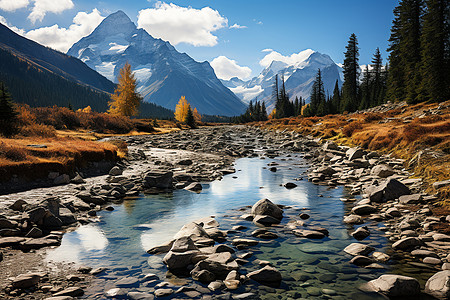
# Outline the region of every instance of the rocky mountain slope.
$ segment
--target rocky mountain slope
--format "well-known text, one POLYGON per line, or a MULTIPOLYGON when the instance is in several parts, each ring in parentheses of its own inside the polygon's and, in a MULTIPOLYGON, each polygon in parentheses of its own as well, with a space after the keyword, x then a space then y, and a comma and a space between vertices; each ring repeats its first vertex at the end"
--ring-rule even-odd
POLYGON ((302 51, 299 55, 300 59, 295 62, 289 63, 278 61, 274 61, 266 68, 262 71, 260 75, 248 81, 243 81, 237 78, 233 78, 227 81, 221 81, 246 103, 256 99, 264 101, 269 110, 273 108, 274 104, 274 99, 272 99, 272 88, 274 83, 275 75, 284 75, 286 88, 291 98, 300 97, 308 101, 310 96, 312 86, 319 68, 321 69, 324 83, 325 91, 331 94, 334 88, 337 79, 340 86, 342 82, 342 73, 341 68, 327 55, 309 49, 302 51))
POLYGON ((152 102, 173 110, 181 96, 185 96, 192 106, 197 108, 201 114, 234 116, 242 113, 246 105, 219 81, 208 62, 199 63, 184 53, 180 53, 168 42, 154 38, 142 29, 138 29, 124 12, 119 11, 108 16, 89 36, 83 38, 72 46, 67 53, 82 60, 89 66, 112 81, 116 82, 119 71, 126 62, 130 63, 138 80, 138 90, 146 102, 152 102))

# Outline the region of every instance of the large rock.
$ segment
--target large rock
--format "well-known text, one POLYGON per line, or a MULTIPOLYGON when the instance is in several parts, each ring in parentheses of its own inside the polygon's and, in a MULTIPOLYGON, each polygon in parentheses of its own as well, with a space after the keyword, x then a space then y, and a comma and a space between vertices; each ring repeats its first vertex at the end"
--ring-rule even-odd
POLYGON ((368 283, 369 287, 375 291, 383 294, 389 297, 395 297, 412 296, 420 294, 420 286, 419 282, 415 279, 411 277, 404 276, 398 275, 383 275, 378 278, 373 280, 368 283))
POLYGON ((191 222, 191 223, 184 225, 180 230, 174 237, 174 239, 178 239, 182 237, 189 237, 193 240, 195 241, 196 239, 203 238, 210 238, 208 234, 202 226, 194 222, 191 222))
POLYGON ((173 185, 173 172, 161 172, 153 171, 145 174, 143 180, 143 184, 144 188, 153 188, 168 189, 172 189, 173 185))
POLYGON ((253 222, 259 224, 266 226, 269 226, 273 224, 277 224, 280 223, 281 220, 268 215, 257 215, 253 218, 253 222))
POLYGON ((359 216, 354 214, 350 214, 352 215, 345 216, 343 220, 344 223, 351 224, 362 224, 363 222, 362 218, 359 216))
POLYGON ((254 216, 258 215, 265 215, 270 216, 279 220, 283 219, 283 211, 278 206, 267 199, 262 199, 253 205, 251 212, 254 216))
POLYGON ((422 195, 420 194, 414 194, 410 195, 404 195, 399 197, 399 202, 402 204, 415 204, 420 203, 422 199, 422 195))
POLYGON ((43 275, 40 273, 30 273, 28 274, 22 274, 14 278, 12 282, 12 287, 15 289, 24 289, 32 287, 38 284, 43 275))
POLYGON ((366 256, 376 249, 373 248, 373 247, 366 245, 358 243, 352 243, 345 248, 344 251, 345 252, 351 255, 356 256, 360 255, 365 256, 366 256))
POLYGON ((203 270, 206 270, 210 272, 215 275, 216 278, 221 279, 225 279, 229 272, 233 270, 237 270, 239 268, 238 264, 234 262, 228 263, 224 263, 212 260, 207 259, 205 260, 199 261, 191 272, 191 276, 196 276, 203 270))
POLYGON ((350 161, 361 158, 365 155, 365 153, 362 149, 358 148, 351 148, 347 150, 346 154, 348 158, 350 161))
POLYGON ((437 273, 430 277, 426 283, 425 288, 425 292, 439 299, 450 299, 450 270, 445 270, 437 273))
POLYGON ((198 250, 197 246, 195 246, 195 245, 191 238, 187 236, 184 236, 180 238, 175 240, 170 250, 170 251, 177 252, 185 252, 194 250, 198 250))
POLYGON ((407 195, 411 193, 408 187, 399 181, 393 178, 390 178, 385 182, 378 186, 372 187, 369 194, 369 198, 371 202, 385 202, 385 201, 398 199, 400 196, 407 195))
POLYGON ((166 253, 170 250, 172 246, 174 241, 173 240, 159 246, 156 246, 148 250, 147 251, 148 254, 161 254, 166 253))
POLYGON ((377 165, 373 167, 371 171, 371 175, 376 176, 383 178, 386 178, 394 174, 394 171, 389 166, 382 164, 381 165, 377 165))
POLYGON ((188 267, 189 265, 193 264, 193 258, 199 254, 199 251, 193 250, 192 251, 182 252, 176 252, 170 251, 164 256, 163 261, 167 266, 169 270, 175 270, 184 269, 188 267))
POLYGON ((268 283, 272 283, 281 282, 282 278, 282 276, 280 272, 275 268, 267 265, 263 268, 252 272, 247 274, 247 277, 251 278, 251 279, 263 284, 268 283))
POLYGON ((423 243, 419 238, 413 237, 408 237, 395 242, 392 246, 392 248, 398 250, 408 250, 413 249, 424 244, 423 243))
POLYGON ((433 187, 436 189, 439 189, 443 187, 450 186, 450 179, 446 180, 433 183, 433 187))
POLYGON ((83 295, 84 293, 83 289, 82 289, 79 287, 69 287, 65 289, 54 294, 52 295, 55 297, 61 296, 65 296, 78 297, 83 295))
POLYGON ((362 205, 354 206, 351 212, 354 214, 359 215, 368 215, 377 212, 377 210, 375 207, 368 204, 364 204, 362 205))

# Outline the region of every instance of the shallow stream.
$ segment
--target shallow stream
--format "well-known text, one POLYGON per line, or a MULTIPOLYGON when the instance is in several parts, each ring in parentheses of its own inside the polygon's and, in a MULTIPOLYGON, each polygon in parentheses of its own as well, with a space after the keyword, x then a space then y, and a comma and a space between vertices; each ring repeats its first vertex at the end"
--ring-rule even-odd
MULTIPOLYGON (((300 155, 274 159, 246 158, 238 159, 235 164, 236 173, 225 176, 222 180, 204 184, 202 192, 197 194, 184 190, 176 190, 169 194, 145 195, 125 200, 121 205, 114 205, 114 211, 99 212, 100 221, 85 225, 72 232, 65 234, 60 247, 48 251, 47 259, 48 263, 64 261, 94 267, 108 267, 107 271, 98 275, 84 297, 91 299, 104 299, 103 292, 114 286, 114 282, 124 277, 142 278, 145 274, 156 273, 162 281, 167 281, 173 286, 190 285, 194 283, 190 278, 178 278, 167 273, 167 268, 162 263, 163 255, 148 255, 146 250, 169 241, 183 225, 203 217, 215 216, 222 230, 230 230, 235 224, 249 227, 237 233, 229 233, 228 242, 235 237, 251 237, 250 233, 258 227, 238 217, 247 212, 239 209, 251 205, 265 197, 275 203, 289 206, 281 225, 291 220, 298 220, 299 213, 305 212, 311 216, 307 223, 327 228, 330 237, 320 240, 313 240, 296 237, 279 226, 272 228, 280 237, 274 240, 260 241, 259 245, 237 252, 242 253, 250 251, 254 253, 249 262, 240 268, 243 274, 260 268, 256 261, 265 260, 270 262, 283 274, 283 282, 280 288, 271 288, 249 282, 230 293, 234 295, 250 292, 258 293, 260 299, 385 299, 377 295, 363 293, 357 289, 360 285, 385 273, 393 273, 412 276, 420 280, 422 287, 433 271, 410 264, 407 259, 394 257, 384 269, 365 269, 349 264, 351 257, 342 251, 349 243, 358 242, 349 235, 358 226, 368 226, 371 233, 362 243, 375 247, 377 251, 386 252, 390 243, 379 229, 383 224, 367 219, 365 224, 352 227, 342 222, 344 216, 351 209, 352 203, 341 201, 341 198, 351 198, 343 187, 332 188, 308 182, 305 173, 308 167, 300 155), (270 161, 278 163, 276 172, 271 172, 267 165, 270 161), (283 184, 294 181, 298 186, 292 189, 286 189, 283 184)), ((154 287, 143 284, 137 284, 128 290, 153 292, 154 287)))

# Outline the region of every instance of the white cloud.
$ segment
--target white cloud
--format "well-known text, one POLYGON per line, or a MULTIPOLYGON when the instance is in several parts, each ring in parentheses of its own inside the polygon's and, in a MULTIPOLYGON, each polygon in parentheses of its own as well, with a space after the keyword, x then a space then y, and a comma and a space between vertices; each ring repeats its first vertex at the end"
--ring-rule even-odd
POLYGON ((217 10, 214 10, 209 7, 205 7, 201 9, 196 9, 189 7, 181 7, 174 4, 169 4, 162 2, 158 2, 155 7, 139 11, 138 20, 138 26, 145 29, 148 33, 157 38, 161 38, 175 45, 182 43, 187 43, 196 46, 213 46, 217 44, 217 36, 211 34, 215 31, 228 25, 228 21, 225 17, 221 16, 217 10))
POLYGON ((235 60, 231 60, 224 56, 217 57, 210 63, 214 70, 218 78, 228 80, 233 77, 237 77, 243 80, 249 78, 252 72, 252 70, 248 67, 243 66, 239 66, 235 60))
POLYGON ((232 29, 244 29, 248 27, 246 26, 240 25, 236 23, 234 24, 228 28, 232 29))
POLYGON ((29 3, 29 0, 0 0, 0 10, 9 11, 14 11, 18 9, 27 7, 29 3))
POLYGON ((40 22, 44 18, 47 12, 56 13, 60 13, 66 10, 74 7, 72 0, 33 0, 34 4, 31 14, 27 18, 31 20, 32 24, 39 20, 40 22))
POLYGON ((275 50, 268 48, 266 49, 264 49, 260 52, 272 52, 275 50))
POLYGON ((273 61, 278 61, 283 62, 289 65, 294 65, 302 62, 306 60, 314 51, 310 49, 307 49, 298 53, 291 54, 290 56, 285 56, 281 54, 280 53, 270 49, 266 49, 262 51, 265 52, 271 52, 264 56, 264 58, 260 60, 259 64, 264 67, 268 67, 273 61))
POLYGON ((104 19, 96 8, 90 13, 82 12, 78 12, 73 20, 73 24, 68 27, 70 28, 61 28, 56 24, 52 26, 35 29, 30 31, 25 34, 26 37, 46 46, 65 52, 76 42, 83 37, 89 35, 99 24, 104 19))
POLYGON ((20 35, 24 35, 25 33, 26 32, 22 29, 16 27, 8 23, 6 19, 2 16, 0 14, 0 23, 4 25, 16 33, 20 35))

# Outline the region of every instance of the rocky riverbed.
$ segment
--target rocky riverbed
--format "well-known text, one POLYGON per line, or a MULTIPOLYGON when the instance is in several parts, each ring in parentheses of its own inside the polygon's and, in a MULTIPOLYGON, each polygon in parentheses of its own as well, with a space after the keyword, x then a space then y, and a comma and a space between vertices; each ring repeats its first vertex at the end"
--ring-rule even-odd
MULTIPOLYGON (((49 298, 53 296, 79 297, 103 270, 56 265, 56 270, 42 263, 41 255, 46 247, 58 247, 64 232, 98 220, 97 212, 104 209, 113 210, 112 203, 119 203, 142 193, 152 194, 165 193, 175 189, 187 189, 194 192, 202 190, 202 183, 218 179, 225 175, 234 173, 233 162, 237 157, 264 157, 271 158, 292 153, 302 153, 313 167, 309 170, 308 179, 318 185, 336 186, 344 185, 351 195, 341 200, 354 207, 342 221, 356 228, 352 234, 356 242, 344 249, 353 264, 361 268, 382 268, 394 256, 407 257, 416 260, 416 267, 434 270, 435 274, 422 290, 441 299, 448 299, 450 237, 447 235, 450 218, 446 215, 432 215, 439 210, 432 205, 435 196, 423 194, 420 179, 409 179, 411 174, 404 170, 402 161, 362 150, 340 147, 330 142, 324 143, 288 132, 268 132, 253 128, 233 126, 205 128, 155 136, 123 137, 129 146, 129 159, 114 166, 107 175, 83 179, 83 174, 71 179, 72 183, 54 187, 1 196, 0 239, 3 260, 0 264, 3 297, 16 298, 19 294, 23 299, 49 298), (360 226, 370 221, 379 222, 381 228, 392 243, 392 251, 376 252, 363 242, 370 234, 370 228, 360 226), (31 258, 35 262, 27 266, 26 261, 31 258)), ((238 272, 252 253, 240 251, 258 243, 276 239, 280 235, 289 234, 294 239, 325 239, 330 228, 323 228, 307 221, 308 216, 264 200, 250 208, 242 208, 242 217, 261 227, 240 237, 240 228, 220 228, 214 217, 187 224, 168 244, 149 250, 150 254, 165 253, 164 261, 169 271, 190 277, 197 283, 176 289, 152 273, 142 278, 129 278, 112 286, 100 297, 141 299, 160 297, 246 299, 260 297, 254 290, 266 286, 284 289, 283 277, 270 261, 258 261, 260 268, 244 274, 238 272), (229 293, 240 286, 253 287, 237 294, 229 293), (151 291, 139 292, 135 286, 151 286, 151 291), (284 216, 289 216, 289 222, 283 226, 277 225, 284 216)), ((420 283, 412 278, 395 275, 384 275, 360 288, 391 296, 420 294, 420 283)), ((333 298, 334 292, 326 289, 307 293, 276 293, 276 297, 289 298, 310 297, 333 298)), ((273 164, 266 167, 273 172, 277 172, 277 166, 273 164)), ((288 182, 285 188, 296 188, 295 182, 288 182)))

